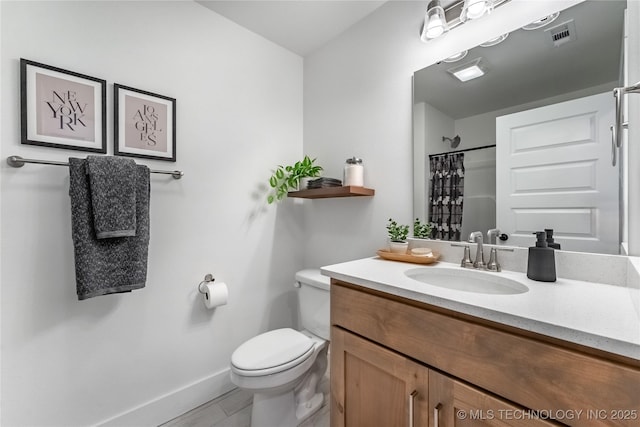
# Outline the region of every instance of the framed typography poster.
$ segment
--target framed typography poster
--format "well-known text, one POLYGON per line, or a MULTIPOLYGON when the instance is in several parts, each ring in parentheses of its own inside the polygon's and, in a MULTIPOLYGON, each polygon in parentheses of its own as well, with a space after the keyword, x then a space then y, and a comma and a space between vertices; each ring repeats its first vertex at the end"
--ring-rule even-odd
POLYGON ((114 106, 115 112, 114 125, 115 129, 114 146, 114 154, 119 155, 169 161, 176 162, 176 99, 121 85, 114 84, 114 106))
POLYGON ((20 59, 21 97, 21 143, 26 144, 102 153, 106 153, 106 81, 101 79, 24 59, 20 59))

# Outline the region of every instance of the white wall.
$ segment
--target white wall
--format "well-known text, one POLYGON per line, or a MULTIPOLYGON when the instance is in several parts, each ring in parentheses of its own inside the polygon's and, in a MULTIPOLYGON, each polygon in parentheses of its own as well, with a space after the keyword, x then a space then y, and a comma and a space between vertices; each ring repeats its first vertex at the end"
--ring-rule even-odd
POLYGON ((443 141, 443 137, 453 138, 457 135, 455 127, 456 121, 452 118, 429 104, 426 104, 425 117, 426 128, 425 132, 426 136, 423 143, 425 146, 425 151, 427 155, 440 153, 453 150, 449 141, 443 141))
POLYGON ((425 196, 428 190, 427 180, 425 174, 428 169, 425 163, 426 149, 426 121, 427 117, 425 113, 427 107, 424 102, 414 103, 412 114, 413 124, 413 170, 415 171, 413 185, 413 201, 420 201, 414 205, 414 215, 418 218, 426 218, 428 210, 425 201, 425 196))
POLYGON ((373 198, 311 200, 306 203, 305 230, 308 234, 305 262, 310 265, 319 265, 374 255, 376 250, 386 244, 386 223, 389 216, 409 225, 412 219, 412 90, 411 79, 413 72, 460 51, 473 47, 481 40, 487 40, 580 1, 515 0, 495 10, 491 16, 475 22, 468 22, 440 39, 424 44, 419 39, 419 33, 428 1, 395 1, 387 3, 318 51, 305 58, 304 71, 304 152, 316 156, 330 176, 340 176, 344 159, 354 155, 363 158, 365 167, 365 184, 377 191, 373 198))
POLYGON ((230 389, 227 368, 231 352, 244 340, 269 328, 292 325, 297 319, 292 277, 303 261, 297 249, 302 225, 302 210, 288 200, 285 206, 265 208, 264 191, 272 166, 299 159, 302 153, 302 59, 192 2, 19 2, 1 1, 1 105, 1 220, 2 426, 81 426, 111 420, 112 425, 156 425, 230 389), (19 61, 21 57, 108 80, 108 125, 109 153, 113 153, 113 82, 177 98, 177 163, 136 160, 157 169, 184 169, 185 175, 181 181, 152 174, 151 185, 151 232, 147 287, 131 293, 76 300, 67 168, 29 164, 20 169, 8 168, 4 159, 10 155, 61 161, 88 153, 20 145, 19 61), (213 311, 205 310, 196 287, 207 272, 229 283, 230 303, 213 311))

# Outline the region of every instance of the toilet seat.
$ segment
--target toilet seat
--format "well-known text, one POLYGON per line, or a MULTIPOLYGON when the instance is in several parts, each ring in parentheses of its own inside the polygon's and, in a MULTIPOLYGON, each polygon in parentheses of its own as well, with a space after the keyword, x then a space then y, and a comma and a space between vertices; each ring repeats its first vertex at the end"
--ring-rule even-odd
POLYGON ((314 340, 303 334, 290 328, 283 328, 261 334, 247 341, 237 348, 231 357, 231 366, 234 372, 239 375, 251 377, 271 375, 288 370, 304 362, 314 353, 314 340))

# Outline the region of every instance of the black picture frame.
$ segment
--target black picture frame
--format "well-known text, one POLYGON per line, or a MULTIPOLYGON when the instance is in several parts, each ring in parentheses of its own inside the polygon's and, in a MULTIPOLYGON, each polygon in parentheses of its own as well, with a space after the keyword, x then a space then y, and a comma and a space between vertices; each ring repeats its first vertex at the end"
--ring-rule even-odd
POLYGON ((106 153, 106 120, 106 80, 52 66, 21 58, 20 63, 21 139, 22 144, 101 153, 106 153))
POLYGON ((169 97, 119 84, 114 84, 114 155, 125 156, 176 162, 176 99, 169 97))

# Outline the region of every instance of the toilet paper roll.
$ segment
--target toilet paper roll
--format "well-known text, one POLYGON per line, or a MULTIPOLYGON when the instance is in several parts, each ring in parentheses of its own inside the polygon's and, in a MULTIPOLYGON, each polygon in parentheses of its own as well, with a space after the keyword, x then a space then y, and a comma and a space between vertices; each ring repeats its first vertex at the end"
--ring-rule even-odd
POLYGON ((204 287, 204 291, 203 297, 205 306, 210 309, 223 305, 226 305, 228 300, 228 288, 225 282, 216 282, 207 283, 204 287))

